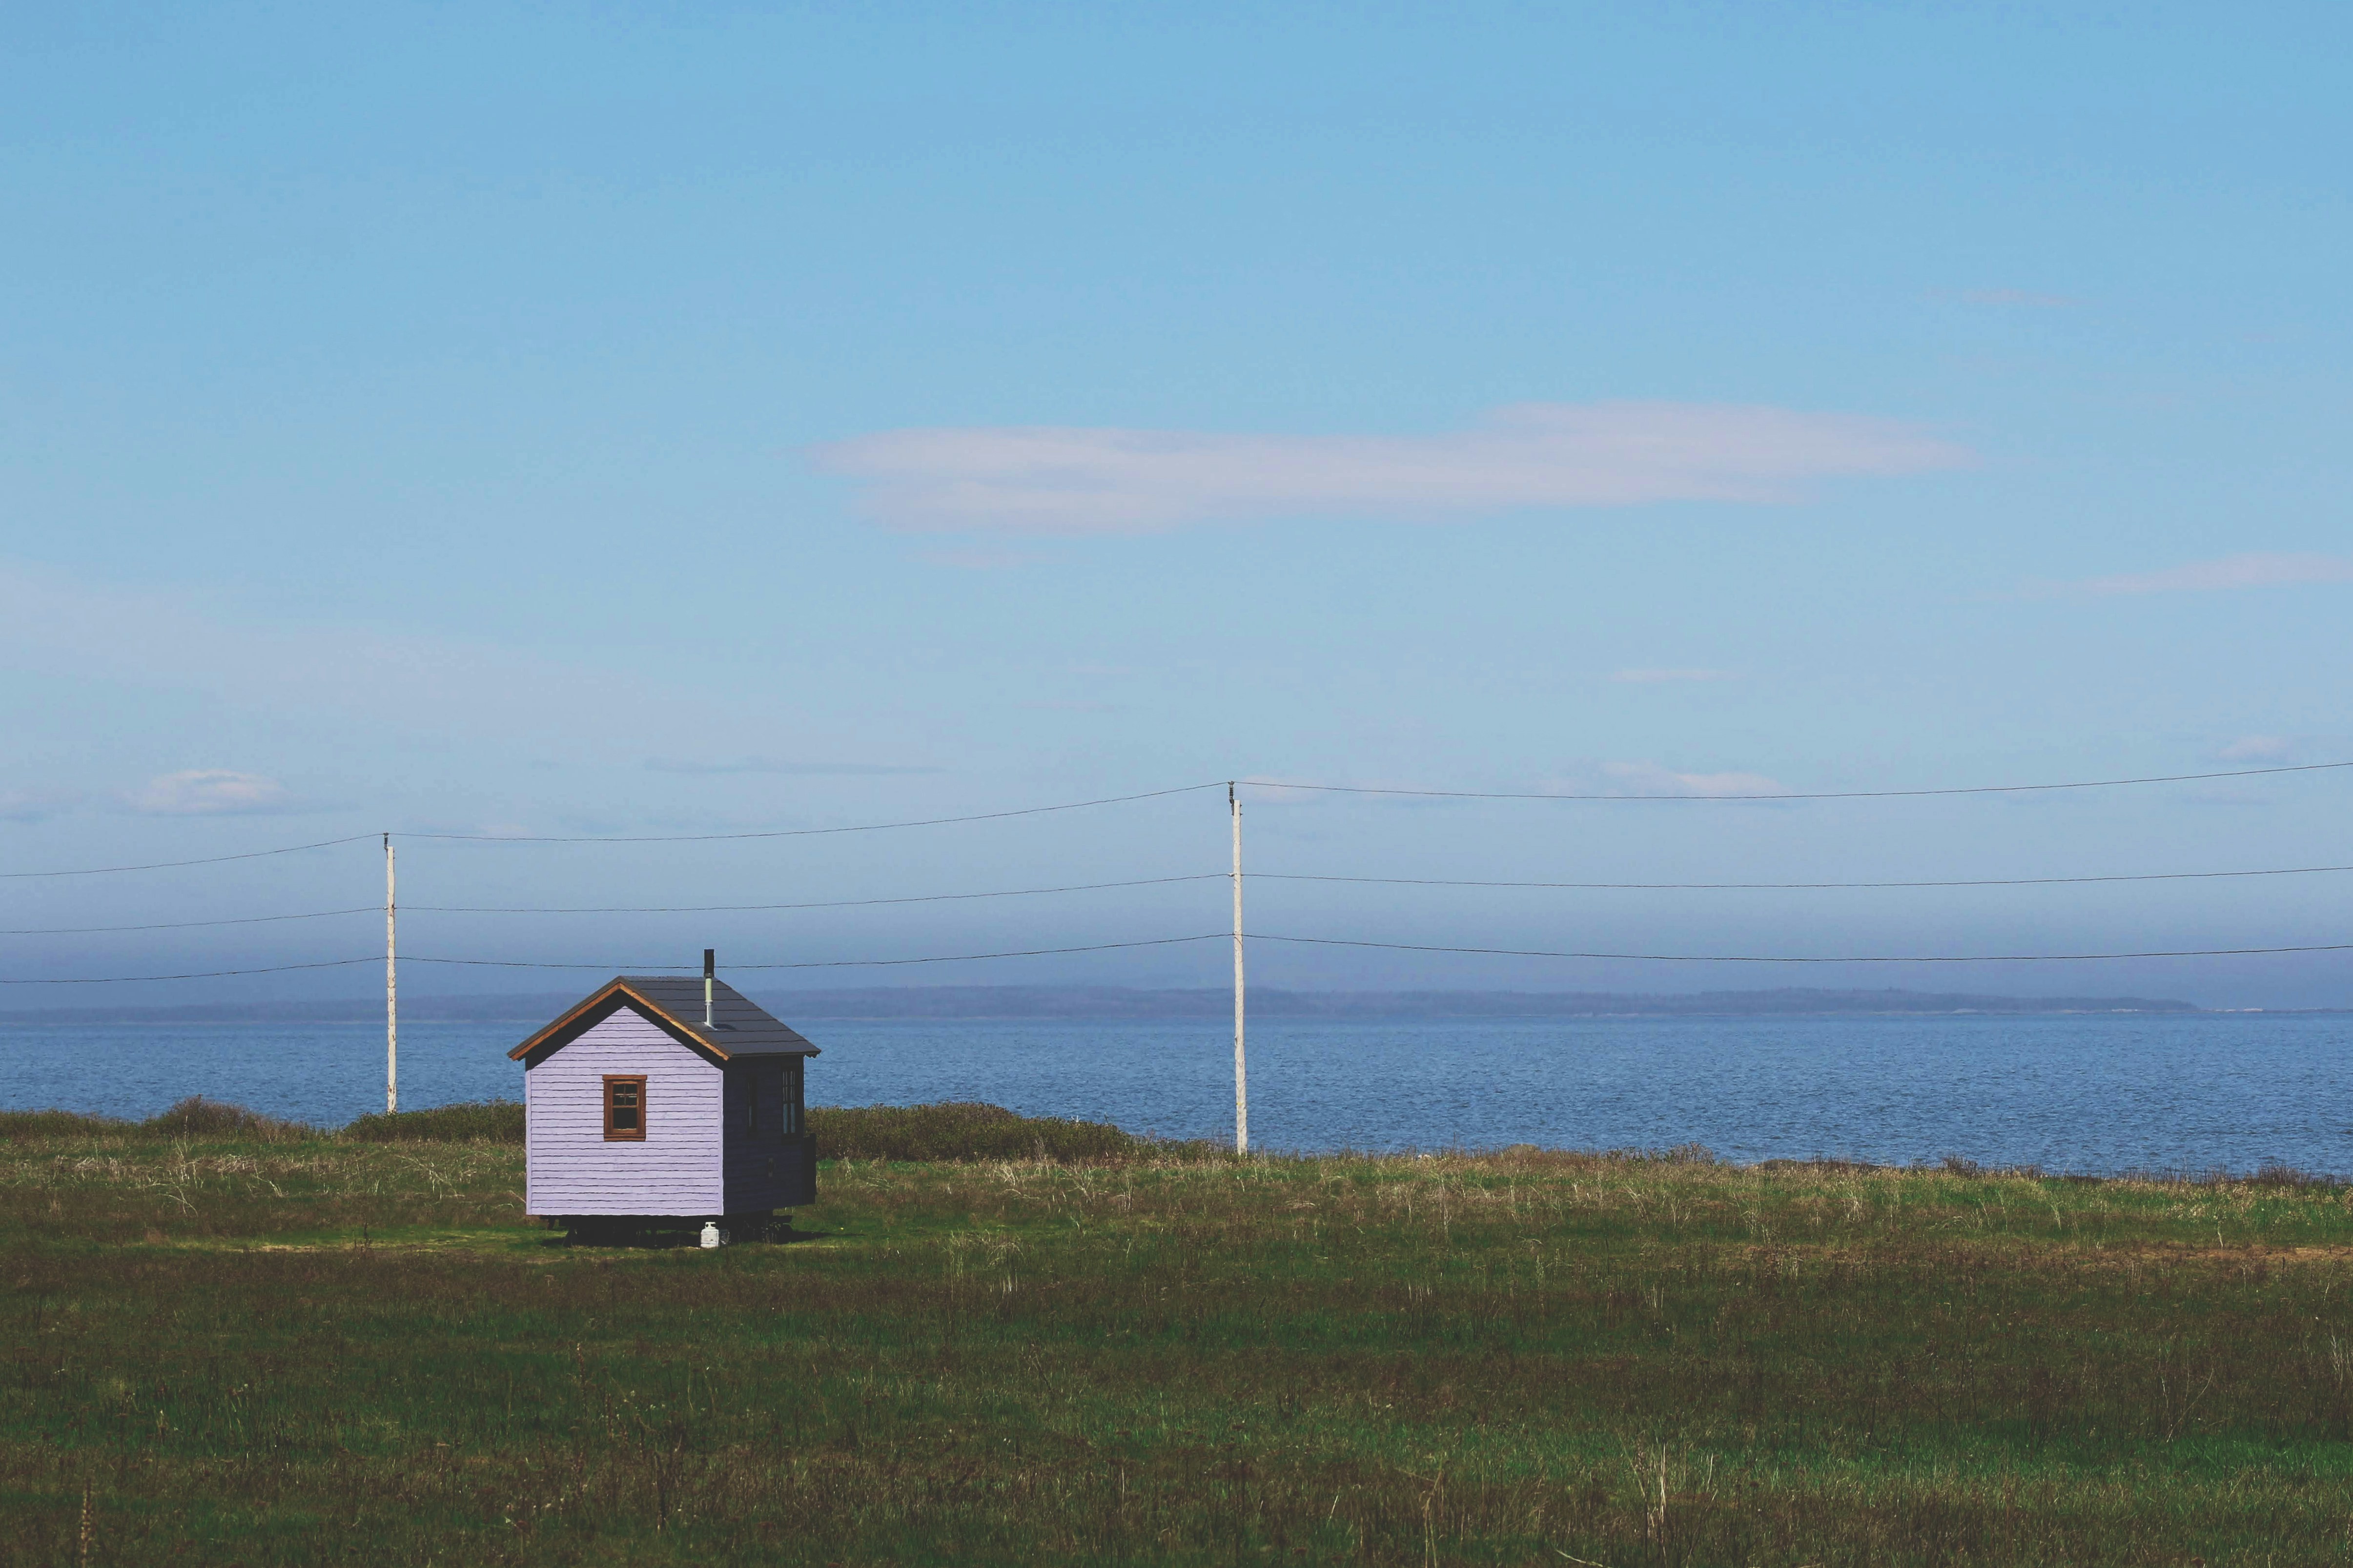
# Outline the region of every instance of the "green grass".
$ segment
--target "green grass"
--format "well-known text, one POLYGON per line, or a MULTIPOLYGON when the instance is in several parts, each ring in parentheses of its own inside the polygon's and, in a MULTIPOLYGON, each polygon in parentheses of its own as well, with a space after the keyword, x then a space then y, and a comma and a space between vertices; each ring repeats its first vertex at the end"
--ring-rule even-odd
POLYGON ((944 1102, 910 1107, 810 1108, 807 1121, 821 1160, 877 1160, 912 1163, 1029 1160, 1101 1164, 1207 1152, 1206 1147, 1173 1146, 1137 1137, 1110 1124, 1053 1118, 1028 1118, 992 1104, 944 1102))
POLYGON ((1700 1158, 1511 1152, 1483 1157, 1248 1160, 1133 1144, 1081 1163, 1016 1160, 828 1163, 794 1239, 716 1251, 576 1247, 520 1218, 521 1150, 486 1139, 446 1144, 242 1131, 189 1135, 0 1123, 0 1561, 39 1563, 1258 1563, 1755 1564, 2342 1563, 2353 1521, 2353 1192, 2278 1172, 2250 1182, 2080 1182, 2008 1173, 1725 1166, 1700 1158))

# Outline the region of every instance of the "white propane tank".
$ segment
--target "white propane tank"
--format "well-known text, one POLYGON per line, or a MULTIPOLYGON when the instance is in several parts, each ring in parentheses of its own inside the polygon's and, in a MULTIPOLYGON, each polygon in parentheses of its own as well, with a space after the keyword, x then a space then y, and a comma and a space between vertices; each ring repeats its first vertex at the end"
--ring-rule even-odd
POLYGON ((706 1222, 700 1234, 700 1247, 704 1249, 717 1249, 722 1244, 721 1232, 714 1222, 706 1222))

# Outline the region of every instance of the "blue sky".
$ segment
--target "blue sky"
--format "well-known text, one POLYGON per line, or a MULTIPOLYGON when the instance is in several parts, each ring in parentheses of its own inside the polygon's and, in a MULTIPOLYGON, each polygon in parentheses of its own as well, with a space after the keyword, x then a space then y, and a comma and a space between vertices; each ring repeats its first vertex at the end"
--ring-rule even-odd
MULTIPOLYGON (((1441 788, 1689 794, 1892 788, 2191 772, 2348 759, 2347 484, 2347 17, 2337 7, 1680 5, 523 8, 93 7, 15 21, 0 85, 0 867, 30 869, 231 852, 359 832, 697 834, 985 811, 1240 776, 1441 788)), ((1347 875, 1584 880, 1936 879, 2353 863, 2342 773, 2030 798, 1797 804, 1440 805, 1259 795, 1248 816, 1254 867, 1347 875)), ((2068 952, 2350 941, 2344 876, 1990 891, 1576 894, 1261 884, 1251 922, 1271 931, 1475 945, 1780 953, 2068 952)), ((989 826, 679 848, 414 845, 404 886, 417 905, 790 902, 1216 872, 1223 798, 1206 794, 989 826)), ((1186 934, 1223 924, 1222 889, 1202 883, 993 902, 759 916, 413 916, 414 952, 578 962, 882 957, 1186 934)), ((2346 958, 1778 972, 1266 949, 1253 961, 1268 984, 1681 987, 1790 982, 2169 993, 2222 1005, 2353 1004, 2346 958)), ((364 846, 200 871, 0 883, 9 929, 300 912, 369 902, 377 868, 364 846)), ((364 954, 364 916, 261 927, 5 940, 5 976, 145 972, 364 954)), ((1217 983, 1223 955, 1212 945, 913 970, 806 972, 800 981, 1217 983)), ((355 971, 254 981, 241 995, 365 989, 355 971)), ((424 991, 519 985, 496 971, 414 975, 424 991)), ((108 1000, 212 999, 235 981, 111 994, 108 1000)))

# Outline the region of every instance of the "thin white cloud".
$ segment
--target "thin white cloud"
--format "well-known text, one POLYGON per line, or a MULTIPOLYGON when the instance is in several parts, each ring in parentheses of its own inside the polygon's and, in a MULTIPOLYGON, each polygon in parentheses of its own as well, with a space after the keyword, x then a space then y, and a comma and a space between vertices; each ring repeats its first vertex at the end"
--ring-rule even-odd
POLYGON ((918 558, 930 564, 967 571, 994 571, 1009 569, 1034 563, 1046 558, 1034 552, 997 549, 968 549, 921 552, 918 558))
POLYGON ((124 795, 124 805, 136 813, 157 816, 241 815, 282 812, 292 808, 293 801, 281 783, 263 775, 224 770, 187 770, 157 776, 140 788, 124 795))
POLYGON ((623 668, 571 664, 480 640, 296 621, 259 615, 216 593, 92 583, 46 567, 0 561, 0 670, 54 679, 117 681, 142 688, 199 691, 281 715, 292 710, 343 716, 364 710, 370 721, 444 737, 453 731, 509 737, 525 714, 543 731, 596 734, 619 708, 647 713, 655 731, 687 738, 722 719, 741 721, 692 693, 664 687, 623 668))
POLYGON ((1967 465, 1972 454, 1911 424, 1874 417, 1745 405, 1611 402, 1516 405, 1493 411, 1472 429, 1432 436, 1247 436, 1200 432, 1035 426, 912 429, 879 433, 816 447, 818 467, 867 483, 862 508, 876 522, 911 531, 989 530, 1043 534, 1140 533, 1221 520, 1323 513, 1436 520, 1524 508, 1615 506, 1669 500, 1786 502, 1802 498, 1807 482, 1831 477, 1904 474, 1967 465))
POLYGON ((2016 308, 2065 308, 2076 306, 2083 301, 2072 297, 2012 288, 1963 289, 1953 292, 1948 296, 1967 304, 2016 308))
POLYGON ((1738 679, 1736 672, 1723 669, 1704 668, 1636 668, 1617 670, 1609 678, 1615 682, 1631 684, 1657 684, 1684 682, 1708 682, 1738 679))
POLYGON ((745 757, 732 760, 705 762, 657 759, 649 760, 645 765, 651 772, 691 775, 767 774, 803 776, 884 776, 937 774, 946 771, 939 766, 891 764, 852 762, 797 762, 758 757, 745 757))
POLYGON ((1691 773, 1674 771, 1652 763, 1605 763, 1603 770, 1617 792, 1629 795, 1680 795, 1702 798, 1748 795, 1773 795, 1789 793, 1787 785, 1768 776, 1746 772, 1691 773))
POLYGON ((78 805, 83 797, 79 792, 61 790, 0 791, 0 820, 26 823, 42 821, 58 816, 78 805))
POLYGON ((2215 755, 2221 761, 2284 762, 2292 754, 2293 747, 2286 738, 2266 735, 2247 735, 2235 740, 2221 748, 2215 755))
POLYGON ((2090 579, 2075 585, 2083 592, 2103 595, 2221 591, 2289 584, 2353 582, 2353 557, 2310 553, 2250 552, 2145 574, 2112 575, 2090 579))
MULTIPOLYGON (((1492 780, 1485 787, 1500 794, 1574 796, 1672 796, 1699 798, 1787 795, 1790 787, 1769 776, 1747 772, 1696 773, 1676 771, 1651 762, 1586 762, 1564 771, 1533 778, 1492 780)), ((1447 805, 1478 795, 1475 789, 1467 796, 1455 793, 1466 787, 1461 782, 1391 777, 1354 779, 1345 787, 1367 798, 1404 805, 1447 805)), ((1252 804, 1293 805, 1331 802, 1318 789, 1332 786, 1336 781, 1308 782, 1259 774, 1243 781, 1256 787, 1249 797, 1252 804)))

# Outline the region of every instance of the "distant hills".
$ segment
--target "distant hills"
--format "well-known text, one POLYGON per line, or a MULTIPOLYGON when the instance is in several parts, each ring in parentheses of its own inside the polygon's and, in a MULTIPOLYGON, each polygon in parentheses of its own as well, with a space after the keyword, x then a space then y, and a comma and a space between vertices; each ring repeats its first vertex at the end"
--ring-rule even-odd
MULTIPOLYGON (((1268 987, 1250 992, 1250 1012, 1259 1018, 1385 1019, 1884 1015, 2195 1014, 2203 1010, 2185 1001, 2123 996, 2026 996, 1884 990, 1784 989, 1664 994, 1485 991, 1297 991, 1268 987)), ((1229 990, 1054 986, 935 986, 770 992, 756 998, 788 1020, 1005 1018, 1137 1020, 1224 1017, 1231 1012, 1229 990)), ((0 1014, 0 1023, 191 1022, 348 1022, 381 1018, 382 1002, 374 999, 45 1010, 0 1014)), ((546 1021, 580 998, 584 992, 402 999, 400 1016, 408 1021, 546 1021)))

